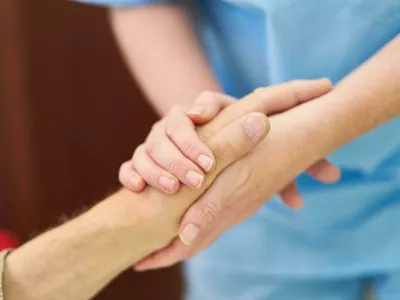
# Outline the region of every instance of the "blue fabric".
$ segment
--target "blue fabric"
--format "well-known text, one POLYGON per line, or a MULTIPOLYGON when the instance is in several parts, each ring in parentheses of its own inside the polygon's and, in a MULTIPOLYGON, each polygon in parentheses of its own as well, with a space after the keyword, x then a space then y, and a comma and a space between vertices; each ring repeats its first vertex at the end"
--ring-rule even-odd
POLYGON ((316 279, 298 278, 296 279, 273 277, 257 272, 246 272, 248 271, 234 272, 228 271, 218 267, 210 266, 203 268, 194 268, 190 265, 186 265, 185 269, 189 293, 185 296, 187 300, 262 300, 266 299, 271 300, 362 300, 370 299, 389 300, 396 300, 400 299, 400 272, 394 272, 362 277, 327 279, 316 279))
MULTIPOLYGON (((331 155, 331 160, 343 169, 343 177, 338 184, 324 186, 303 174, 298 180, 300 189, 306 201, 305 207, 299 211, 293 211, 283 206, 278 199, 273 199, 252 218, 228 232, 213 245, 189 263, 191 273, 202 286, 193 290, 193 298, 197 290, 203 290, 202 299, 221 299, 211 293, 207 294, 208 286, 219 285, 226 293, 237 288, 246 290, 241 297, 228 299, 266 299, 252 297, 252 283, 244 280, 241 274, 250 274, 282 278, 351 278, 373 273, 385 273, 400 269, 400 232, 397 228, 400 215, 400 117, 350 143, 331 155), (236 274, 228 284, 224 283, 225 278, 209 276, 215 270, 222 274, 236 274)), ((197 29, 207 55, 227 93, 239 98, 257 87, 281 83, 294 79, 327 77, 336 83, 373 55, 400 32, 400 0, 201 0, 197 0, 193 12, 197 19, 197 29)), ((154 1, 127 1, 130 5, 154 1)), ((109 5, 123 2, 108 0, 109 5)), ((384 101, 377 95, 376 101, 384 101)))
MULTIPOLYGON (((237 272, 241 270, 286 277, 328 277, 351 276, 400 268, 400 233, 393 229, 400 215, 400 117, 347 145, 332 155, 330 159, 342 168, 343 176, 340 182, 334 185, 323 185, 303 174, 298 180, 301 192, 306 201, 305 207, 299 211, 293 211, 283 206, 278 199, 274 199, 259 211, 253 219, 240 225, 225 235, 211 247, 191 262, 193 267, 216 266, 237 272)), ((278 0, 208 0, 199 2, 197 8, 199 34, 212 64, 227 92, 239 98, 257 87, 280 83, 294 79, 328 77, 335 83, 373 55, 400 32, 400 1, 396 0, 324 0, 278 0)))

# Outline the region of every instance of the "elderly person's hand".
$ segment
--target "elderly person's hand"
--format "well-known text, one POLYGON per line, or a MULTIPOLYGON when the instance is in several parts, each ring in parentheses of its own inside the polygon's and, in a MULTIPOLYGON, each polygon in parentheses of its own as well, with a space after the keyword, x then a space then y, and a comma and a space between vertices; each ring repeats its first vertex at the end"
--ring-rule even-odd
MULTIPOLYGON (((90 299, 109 282, 128 267, 154 252, 167 246, 179 233, 179 222, 189 207, 204 194, 198 205, 212 207, 205 202, 210 192, 222 194, 230 188, 239 189, 237 194, 242 196, 240 186, 252 188, 262 179, 262 171, 255 173, 258 179, 246 181, 246 177, 237 176, 242 169, 246 171, 247 162, 237 159, 249 157, 249 166, 254 165, 254 156, 260 155, 255 152, 248 154, 268 133, 269 123, 265 114, 271 113, 271 107, 287 108, 294 104, 293 98, 287 97, 294 91, 300 91, 304 100, 314 98, 328 91, 331 87, 328 81, 306 81, 295 84, 284 85, 277 89, 266 89, 230 106, 212 121, 198 131, 205 143, 215 155, 216 164, 212 171, 208 173, 204 185, 198 189, 192 189, 184 185, 176 195, 168 195, 148 186, 142 193, 137 194, 124 189, 107 198, 80 216, 41 235, 12 252, 6 260, 3 282, 5 298, 22 300, 39 299, 43 300, 90 299), (219 173, 224 176, 219 177, 211 189, 207 191, 219 173), (239 186, 231 185, 239 182, 239 186)), ((272 142, 281 145, 275 134, 272 142)), ((286 177, 278 182, 289 182, 286 177)), ((247 207, 245 213, 251 213, 247 207)))
MULTIPOLYGON (((230 123, 210 125, 214 131, 204 140, 218 159, 218 163, 202 189, 192 190, 186 187, 175 195, 167 195, 149 187, 142 193, 136 194, 124 189, 107 198, 85 213, 78 217, 37 237, 14 251, 7 257, 3 279, 3 263, 6 253, 0 253, 0 279, 3 283, 5 298, 11 300, 43 300, 90 299, 109 282, 127 268, 150 253, 167 245, 178 233, 178 222, 186 210, 205 190, 220 171, 253 149, 268 134, 269 124, 266 114, 254 112, 232 118, 230 123)), ((0 284, 0 299, 3 299, 2 289, 0 284)))
MULTIPOLYGON (((254 154, 264 151, 260 149, 255 149, 252 155, 257 160, 250 165, 241 163, 236 166, 230 174, 234 179, 230 181, 218 178, 216 183, 212 187, 186 215, 182 223, 181 234, 182 240, 189 244, 201 230, 213 232, 212 241, 221 231, 216 230, 215 224, 221 222, 225 225, 225 229, 249 216, 247 213, 239 214, 230 211, 233 207, 242 207, 233 201, 231 194, 243 187, 252 186, 249 180, 250 174, 254 174, 251 168, 258 168, 262 171, 259 178, 255 179, 260 183, 265 179, 265 173, 270 173, 270 168, 264 168, 265 164, 259 164, 264 158, 269 160, 271 165, 283 155, 272 153, 266 155, 254 154)), ((332 89, 330 80, 323 79, 314 81, 297 81, 277 86, 257 90, 240 101, 227 107, 213 120, 202 127, 198 128, 198 133, 206 145, 211 137, 215 135, 221 127, 226 126, 232 119, 236 119, 248 113, 256 111, 269 115, 288 110, 302 103, 323 95, 332 89)), ((226 163, 226 159, 234 149, 227 144, 221 152, 222 147, 211 148, 216 158, 216 166, 207 176, 204 186, 194 190, 185 186, 175 195, 174 201, 168 200, 172 195, 164 195, 153 189, 145 190, 145 194, 150 193, 147 198, 167 199, 165 203, 156 202, 163 207, 157 209, 150 201, 142 205, 148 205, 148 210, 153 212, 158 210, 161 215, 157 218, 161 222, 170 223, 165 218, 175 217, 175 223, 179 222, 182 210, 186 209, 210 186, 211 181, 226 163), (173 211, 177 212, 174 216, 173 211)), ((335 181, 339 175, 339 171, 324 160, 319 161, 307 170, 316 178, 330 182, 335 181)), ((186 253, 182 256, 176 255, 174 262, 187 257, 187 253, 194 254, 197 248, 195 244, 192 248, 186 247, 178 241, 171 247, 138 265, 138 268, 149 266, 154 258, 160 257, 162 261, 164 256, 169 254, 171 249, 179 248, 186 253)), ((273 189, 273 193, 281 190, 283 198, 294 206, 299 206, 301 200, 294 184, 290 183, 287 187, 283 186, 273 189)), ((267 199, 261 195, 255 202, 247 201, 246 209, 261 206, 267 199)), ((128 174, 130 165, 126 163, 123 167, 128 174)), ((288 139, 286 135, 282 135, 278 142, 288 139)), ((171 238, 178 232, 171 229, 171 238)), ((285 147, 281 147, 278 151, 284 151, 285 147)), ((229 134, 238 134, 232 130, 229 134)), ((284 182, 288 184, 290 180, 284 182)))
MULTIPOLYGON (((257 210, 274 194, 280 191, 284 198, 288 199, 292 198, 300 200, 296 186, 293 181, 294 177, 303 171, 308 169, 309 173, 322 180, 326 177, 326 182, 332 182, 338 179, 340 175, 339 171, 324 160, 313 161, 302 157, 303 151, 298 151, 300 147, 308 149, 299 142, 299 137, 303 137, 304 133, 296 131, 296 119, 288 118, 287 112, 270 118, 272 127, 268 137, 252 152, 233 164, 221 173, 209 189, 188 211, 181 222, 180 237, 175 239, 168 247, 156 253, 137 264, 135 269, 140 270, 168 266, 192 256, 211 244, 221 233, 252 215, 257 210)), ((325 79, 317 81, 297 81, 268 88, 259 89, 242 100, 236 106, 229 106, 224 110, 211 122, 198 130, 200 136, 205 137, 214 134, 212 127, 216 124, 223 124, 233 117, 237 117, 249 111, 262 111, 269 115, 285 111, 302 103, 327 93, 332 87, 330 81, 325 79), (243 105, 242 110, 237 110, 238 105, 243 105)))
MULTIPOLYGON (((147 184, 164 193, 173 194, 179 190, 181 182, 194 189, 199 188, 204 184, 205 173, 213 170, 215 163, 215 157, 204 141, 204 133, 200 134, 196 133, 195 124, 199 125, 208 123, 218 115, 222 110, 236 101, 232 97, 222 94, 207 91, 199 95, 192 107, 185 107, 181 105, 175 105, 166 116, 154 125, 145 142, 135 149, 132 159, 121 166, 119 175, 120 181, 125 187, 135 192, 141 192, 147 184)), ((270 98, 275 100, 268 102, 268 114, 278 113, 309 100, 313 90, 302 90, 304 82, 293 82, 290 84, 269 88, 270 98), (275 98, 272 93, 281 94, 275 98)), ((306 172, 320 182, 331 183, 337 180, 339 171, 327 161, 324 159, 311 166, 306 172)), ((279 193, 284 203, 293 208, 299 208, 302 204, 302 198, 292 182, 279 193)), ((326 80, 325 84, 321 86, 322 91, 330 86, 326 80)), ((259 91, 255 91, 251 97, 257 97, 259 91)))

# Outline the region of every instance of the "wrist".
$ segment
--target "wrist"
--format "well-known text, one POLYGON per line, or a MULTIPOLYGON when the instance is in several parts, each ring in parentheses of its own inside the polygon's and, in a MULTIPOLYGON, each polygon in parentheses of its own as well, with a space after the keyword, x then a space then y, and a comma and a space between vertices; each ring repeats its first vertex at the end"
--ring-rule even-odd
POLYGON ((294 158, 292 162, 299 161, 305 162, 303 166, 308 166, 325 157, 358 135, 359 129, 354 127, 348 128, 351 124, 347 121, 351 119, 351 113, 350 108, 347 110, 340 105, 341 100, 338 100, 338 94, 333 91, 319 98, 294 108, 276 117, 277 127, 286 132, 288 145, 296 150, 290 158, 294 158))
POLYGON ((132 264, 169 243, 172 238, 176 236, 176 229, 171 227, 176 223, 170 221, 172 214, 168 214, 168 208, 165 203, 169 199, 164 199, 162 194, 150 188, 148 188, 139 194, 134 193, 126 189, 121 190, 92 208, 89 212, 91 222, 97 222, 96 227, 100 228, 101 234, 108 237, 113 240, 112 244, 121 259, 125 260, 128 267, 132 264))

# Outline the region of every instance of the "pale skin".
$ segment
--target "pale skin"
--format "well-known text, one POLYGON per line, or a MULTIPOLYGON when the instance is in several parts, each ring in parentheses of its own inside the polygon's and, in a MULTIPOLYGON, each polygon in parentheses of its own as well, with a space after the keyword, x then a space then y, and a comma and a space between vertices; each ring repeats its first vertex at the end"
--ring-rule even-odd
MULTIPOLYGON (((230 165, 234 166, 237 161, 246 155, 262 141, 269 131, 269 124, 266 115, 275 112, 285 111, 296 105, 320 96, 330 91, 331 85, 328 80, 302 81, 261 90, 230 106, 211 122, 198 129, 201 137, 216 156, 216 166, 207 175, 204 186, 198 189, 192 189, 184 186, 175 195, 168 195, 148 186, 141 194, 136 194, 124 189, 107 198, 82 215, 62 225, 43 234, 12 252, 6 260, 3 282, 4 298, 8 300, 39 300, 90 299, 115 277, 130 266, 155 251, 168 245, 179 233, 179 221, 186 210, 210 187, 217 175, 230 165)), ((226 182, 221 180, 219 189, 226 188, 226 182)), ((279 182, 278 185, 282 186, 288 183, 279 182)), ((231 172, 223 172, 228 176, 231 172)), ((239 195, 241 190, 236 188, 239 195)))
MULTIPOLYGON (((191 246, 186 246, 178 239, 170 246, 137 265, 139 269, 155 268, 169 265, 195 254, 208 245, 225 230, 238 223, 249 216, 273 194, 266 192, 274 190, 279 191, 283 189, 283 199, 293 206, 301 206, 301 200, 293 182, 286 186, 279 186, 276 182, 283 178, 292 179, 317 161, 348 142, 398 116, 400 112, 400 37, 398 34, 389 44, 366 63, 342 80, 332 92, 325 96, 323 101, 311 102, 294 109, 286 114, 292 116, 286 125, 283 116, 271 117, 272 131, 265 143, 269 143, 271 151, 259 152, 255 151, 246 159, 248 163, 258 161, 268 162, 269 176, 264 177, 255 175, 263 172, 264 165, 260 165, 244 174, 246 185, 238 181, 233 175, 228 186, 245 186, 254 185, 251 191, 244 188, 243 195, 250 195, 244 199, 232 196, 229 192, 211 188, 202 200, 192 206, 181 221, 181 240, 191 246), (274 169, 279 169, 284 165, 287 171, 280 179, 275 174, 274 169), (269 141, 279 136, 280 144, 269 141), (184 237, 186 229, 189 237, 184 237), (291 131, 297 132, 294 137, 291 131)), ((161 39, 157 32, 147 31, 147 24, 153 21, 153 14, 157 10, 158 20, 169 19, 169 27, 164 30, 172 30, 185 26, 184 34, 176 35, 175 40, 181 48, 190 49, 199 45, 193 39, 188 22, 172 22, 173 15, 183 19, 185 15, 183 9, 176 6, 161 5, 140 8, 141 18, 134 20, 139 10, 133 9, 125 11, 122 18, 119 10, 112 11, 112 21, 114 30, 127 60, 140 82, 146 82, 143 86, 145 91, 153 90, 148 94, 152 102, 156 107, 163 102, 163 95, 167 95, 168 99, 176 99, 175 103, 187 103, 186 95, 190 95, 190 90, 194 81, 198 93, 198 84, 206 76, 204 90, 208 90, 210 81, 215 80, 214 76, 208 77, 209 67, 203 68, 205 61, 204 57, 198 55, 188 63, 196 70, 201 69, 198 73, 190 72, 190 76, 184 76, 178 78, 187 78, 179 81, 181 88, 179 92, 173 89, 168 89, 169 82, 174 81, 173 74, 166 80, 151 76, 157 71, 142 60, 139 65, 137 56, 128 46, 132 46, 139 41, 138 36, 125 34, 129 29, 140 24, 141 35, 152 35, 152 41, 158 45, 154 48, 174 56, 175 49, 167 42, 161 39), (164 84, 163 93, 157 93, 152 87, 164 84)), ((136 172, 133 159, 133 173, 126 168, 121 180, 127 186, 135 190, 127 181, 128 174, 147 175, 136 172)), ((337 172, 332 166, 317 164, 316 168, 320 170, 328 170, 328 177, 334 177, 337 172)), ((164 63, 163 59, 158 57, 157 68, 167 71, 171 66, 164 63)), ((153 47, 144 42, 141 47, 153 47)), ((161 112, 166 111, 164 102, 163 109, 157 110, 161 112)), ((223 180, 223 174, 216 181, 223 180)), ((179 65, 179 60, 174 62, 179 65)))
MULTIPOLYGON (((115 35, 127 63, 155 109, 165 119, 150 134, 145 143, 137 149, 132 160, 133 167, 130 172, 121 174, 120 181, 132 191, 139 192, 148 184, 165 193, 173 194, 179 190, 181 183, 193 188, 200 187, 204 182, 204 175, 212 169, 215 159, 212 152, 197 136, 193 124, 203 124, 209 121, 224 107, 234 102, 233 98, 225 97, 209 98, 211 92, 221 92, 221 88, 206 59, 197 40, 189 18, 182 7, 170 5, 150 5, 129 9, 121 9, 111 10, 111 20, 115 35), (189 108, 197 98, 198 100, 195 107, 187 114, 189 108), (209 92, 198 97, 204 90, 209 92)), ((333 182, 339 178, 339 171, 323 159, 310 169, 310 174, 320 181, 333 182)), ((280 194, 285 203, 293 207, 300 207, 302 203, 301 196, 290 186, 282 190, 280 194)))

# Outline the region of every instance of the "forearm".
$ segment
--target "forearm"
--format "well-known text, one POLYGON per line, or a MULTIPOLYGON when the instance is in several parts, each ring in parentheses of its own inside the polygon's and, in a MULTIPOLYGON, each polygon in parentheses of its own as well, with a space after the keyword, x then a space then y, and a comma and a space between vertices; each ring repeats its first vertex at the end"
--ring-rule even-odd
POLYGON ((294 126, 298 136, 294 141, 298 140, 299 145, 311 160, 324 157, 345 144, 400 115, 400 34, 395 39, 372 58, 340 82, 335 89, 320 100, 307 103, 288 112, 285 118, 296 120, 294 126))
MULTIPOLYGON (((183 185, 176 195, 167 195, 148 187, 138 195, 124 189, 107 198, 81 216, 40 236, 11 253, 6 262, 5 275, 3 282, 6 299, 30 300, 37 299, 45 300, 90 299, 111 280, 128 267, 151 253, 165 246, 179 233, 179 221, 184 213, 209 187, 219 172, 255 147, 268 133, 268 120, 264 114, 255 114, 250 117, 254 120, 248 124, 243 105, 239 101, 235 106, 237 111, 232 111, 233 115, 228 125, 225 119, 223 123, 208 123, 203 129, 205 141, 213 152, 217 161, 212 171, 207 174, 205 184, 196 190, 183 185)), ((247 114, 253 111, 248 108, 247 114)))
POLYGON ((252 167, 248 172, 252 178, 243 189, 244 194, 250 190, 266 199, 282 189, 293 179, 313 164, 349 142, 392 119, 400 114, 400 40, 398 36, 386 47, 354 72, 342 80, 334 90, 316 100, 301 105, 281 114, 270 118, 271 130, 268 136, 253 154, 243 159, 243 165, 252 167))
POLYGON ((3 283, 6 300, 37 300, 90 299, 111 280, 134 263, 155 251, 164 247, 178 234, 179 220, 192 203, 202 195, 221 170, 255 146, 267 133, 267 119, 263 115, 264 129, 262 136, 250 138, 244 128, 242 119, 238 119, 231 128, 231 132, 221 131, 220 136, 209 139, 210 145, 218 159, 218 163, 212 172, 208 173, 205 185, 194 190, 184 185, 176 195, 167 195, 149 187, 139 194, 135 194, 127 190, 122 190, 109 197, 81 216, 40 236, 11 253, 7 260, 3 283))
POLYGON ((186 104, 192 104, 198 95, 205 90, 220 91, 220 86, 204 55, 189 18, 183 7, 170 5, 153 5, 130 9, 115 9, 111 11, 111 22, 117 40, 124 55, 127 64, 152 104, 160 115, 164 115, 172 105, 179 103, 186 104))
POLYGON ((157 236, 152 238, 151 233, 145 228, 147 224, 143 218, 139 220, 137 207, 138 195, 123 190, 110 197, 79 217, 68 222, 43 234, 11 253, 7 259, 4 279, 3 283, 5 299, 10 300, 37 300, 90 299, 110 281, 138 260, 163 245, 163 238, 157 236))

